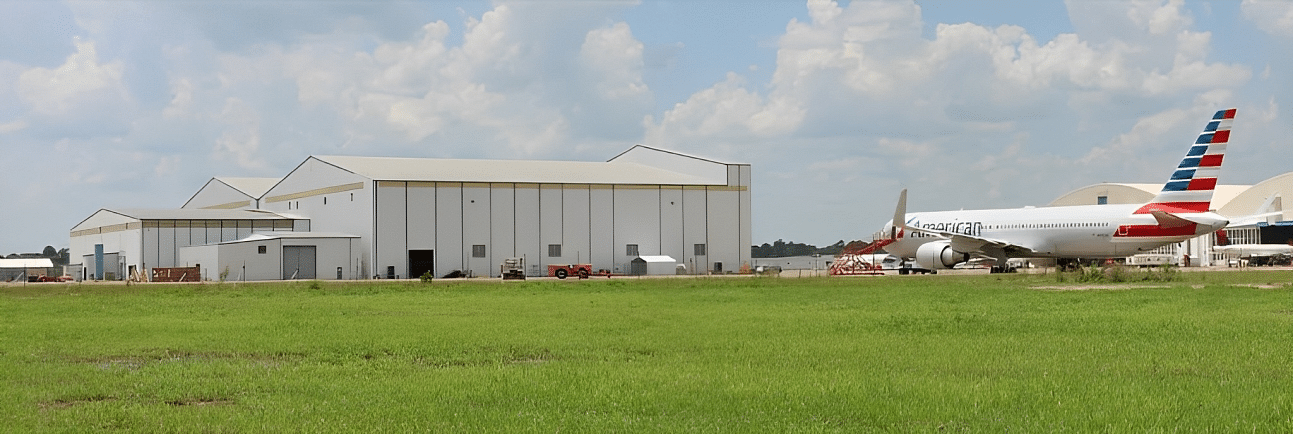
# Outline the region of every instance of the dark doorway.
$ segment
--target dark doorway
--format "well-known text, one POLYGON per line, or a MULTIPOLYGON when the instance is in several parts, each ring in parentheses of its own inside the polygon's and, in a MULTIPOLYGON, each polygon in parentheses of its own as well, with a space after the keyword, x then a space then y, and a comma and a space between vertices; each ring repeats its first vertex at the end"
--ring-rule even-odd
POLYGON ((409 272, 408 278, 418 278, 428 272, 433 276, 435 275, 434 266, 434 250, 408 250, 409 272))

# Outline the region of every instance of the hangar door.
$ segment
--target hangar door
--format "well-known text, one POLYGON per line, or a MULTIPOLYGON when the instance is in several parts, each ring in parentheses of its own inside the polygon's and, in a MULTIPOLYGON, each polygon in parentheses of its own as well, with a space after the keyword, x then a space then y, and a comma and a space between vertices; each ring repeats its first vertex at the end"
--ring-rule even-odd
POLYGON ((409 273, 408 278, 418 278, 425 273, 435 274, 434 267, 434 250, 408 250, 409 262, 409 273))
POLYGON ((316 279, 316 246, 285 246, 282 248, 283 254, 283 280, 298 279, 316 279))

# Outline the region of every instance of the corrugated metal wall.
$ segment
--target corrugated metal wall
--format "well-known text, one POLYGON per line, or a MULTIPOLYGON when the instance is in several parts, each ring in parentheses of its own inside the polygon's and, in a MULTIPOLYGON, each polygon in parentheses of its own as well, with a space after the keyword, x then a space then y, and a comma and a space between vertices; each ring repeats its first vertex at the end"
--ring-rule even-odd
MULTIPOLYGON (((723 271, 736 271, 748 257, 749 219, 748 191, 744 186, 684 187, 674 186, 558 184, 380 182, 377 197, 377 257, 373 265, 383 277, 388 267, 394 266, 396 276, 408 277, 408 249, 435 250, 437 277, 455 270, 469 271, 476 276, 498 276, 498 264, 508 257, 526 257, 530 275, 544 275, 548 264, 592 263, 594 268, 626 273, 632 259, 626 246, 636 243, 639 255, 668 255, 687 265, 690 272, 712 271, 714 262, 723 262, 723 271), (484 257, 473 257, 473 246, 484 246, 484 257), (560 245, 560 256, 550 256, 552 245, 560 245), (705 255, 695 256, 697 244, 702 244, 705 255)), ((733 181, 740 182, 741 172, 733 171, 733 181)))

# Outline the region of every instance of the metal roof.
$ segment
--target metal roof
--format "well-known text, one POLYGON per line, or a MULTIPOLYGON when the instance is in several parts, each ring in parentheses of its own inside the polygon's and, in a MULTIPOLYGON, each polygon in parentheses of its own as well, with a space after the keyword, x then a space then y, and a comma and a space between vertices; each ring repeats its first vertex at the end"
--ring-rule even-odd
POLYGON ((636 258, 633 260, 635 261, 639 259, 645 262, 654 263, 676 263, 677 261, 673 258, 669 256, 661 255, 643 255, 636 258))
POLYGON ((726 179, 715 179, 680 173, 635 163, 619 162, 538 161, 530 160, 479 160, 343 156, 311 156, 316 159, 373 180, 401 181, 486 182, 553 183, 582 184, 648 184, 671 185, 726 185, 726 179))
POLYGON ((257 210, 231 210, 209 209, 105 209, 100 210, 118 214, 138 220, 274 220, 299 219, 299 217, 287 216, 269 211, 257 210))
POLYGON ((51 259, 47 258, 20 258, 18 259, 0 259, 0 268, 8 269, 11 268, 51 268, 54 266, 51 259))
POLYGON ((269 178, 215 177, 215 179, 252 198, 260 199, 266 192, 281 180, 281 178, 269 178))
POLYGON ((217 243, 218 244, 229 244, 247 242, 262 241, 278 239, 306 239, 329 238, 359 238, 359 236, 337 232, 300 232, 278 231, 271 231, 267 232, 260 232, 254 233, 247 237, 241 239, 217 243))

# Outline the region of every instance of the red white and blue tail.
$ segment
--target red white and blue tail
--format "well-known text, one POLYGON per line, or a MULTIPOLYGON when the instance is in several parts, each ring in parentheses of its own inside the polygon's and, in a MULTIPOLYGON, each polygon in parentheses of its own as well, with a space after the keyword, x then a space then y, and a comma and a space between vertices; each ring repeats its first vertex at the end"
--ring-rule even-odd
POLYGON ((1170 213, 1200 213, 1208 211, 1222 163, 1236 110, 1232 108, 1216 112, 1160 193, 1149 203, 1137 210, 1135 214, 1148 214, 1154 211, 1164 211, 1170 213))

